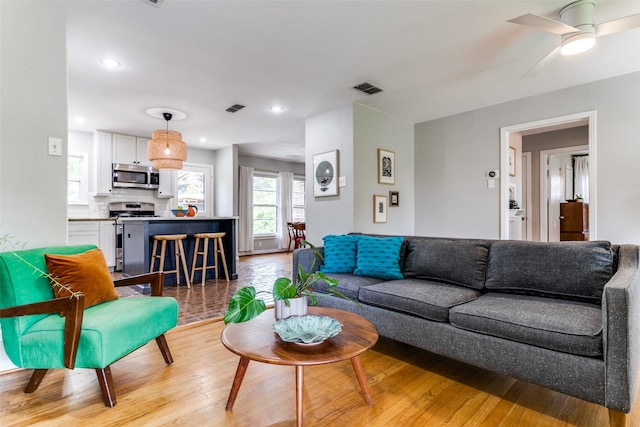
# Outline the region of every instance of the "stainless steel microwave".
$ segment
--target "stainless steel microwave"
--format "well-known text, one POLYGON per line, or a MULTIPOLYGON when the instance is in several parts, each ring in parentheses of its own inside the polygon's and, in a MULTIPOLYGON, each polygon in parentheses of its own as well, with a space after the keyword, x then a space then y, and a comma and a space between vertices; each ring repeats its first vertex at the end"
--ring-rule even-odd
POLYGON ((131 188, 148 189, 152 190, 159 188, 159 171, 149 166, 131 165, 127 164, 113 163, 113 188, 131 188))

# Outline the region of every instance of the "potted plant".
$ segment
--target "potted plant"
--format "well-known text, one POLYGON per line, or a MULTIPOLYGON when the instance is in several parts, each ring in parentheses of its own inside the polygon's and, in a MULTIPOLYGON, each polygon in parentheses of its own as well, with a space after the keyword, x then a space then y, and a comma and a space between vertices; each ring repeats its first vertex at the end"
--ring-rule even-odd
MULTIPOLYGON (((329 285, 329 292, 344 299, 351 300, 336 289, 338 281, 325 275, 320 271, 313 271, 315 264, 317 260, 323 261, 323 256, 314 245, 306 241, 302 241, 303 245, 309 246, 315 255, 309 271, 305 271, 302 266, 299 266, 295 283, 287 277, 281 277, 275 280, 272 293, 276 311, 276 319, 284 318, 290 315, 305 315, 308 303, 315 304, 317 294, 313 295, 313 285, 321 279, 329 285), (301 311, 291 307, 299 304, 301 311), (284 316, 279 316, 278 311, 285 311, 284 316)), ((224 318, 224 323, 241 323, 255 318, 266 310, 266 304, 263 300, 258 298, 258 294, 267 292, 259 292, 252 286, 247 286, 240 289, 232 296, 224 318)))

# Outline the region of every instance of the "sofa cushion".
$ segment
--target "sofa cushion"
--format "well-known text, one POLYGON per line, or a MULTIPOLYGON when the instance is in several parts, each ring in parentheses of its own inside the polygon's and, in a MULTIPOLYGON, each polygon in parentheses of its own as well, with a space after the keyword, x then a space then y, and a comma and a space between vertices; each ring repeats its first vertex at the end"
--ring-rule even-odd
MULTIPOLYGON (((381 279, 371 277, 359 276, 354 276, 353 274, 339 273, 331 274, 328 276, 339 281, 338 282, 336 289, 346 296, 354 300, 358 298, 360 290, 362 287, 382 282, 381 279)), ((322 280, 315 282, 313 286, 314 291, 322 293, 329 293, 328 288, 331 286, 322 280)))
POLYGON ((477 290, 432 281, 413 279, 389 281, 364 287, 360 291, 359 300, 368 304, 410 314, 439 322, 447 322, 449 318, 449 309, 454 306, 474 300, 481 295, 477 290))
POLYGON ((357 240, 359 236, 353 235, 328 235, 323 237, 323 245, 324 249, 323 256, 324 260, 319 269, 324 273, 352 273, 356 266, 357 240))
POLYGON ((411 238, 408 242, 408 248, 404 266, 404 277, 434 280, 479 289, 484 287, 486 263, 490 245, 489 241, 477 240, 434 238, 411 238))
POLYGON ((363 235, 359 235, 357 242, 357 265, 353 274, 359 276, 365 276, 388 280, 399 279, 404 279, 400 266, 401 256, 401 252, 404 242, 404 237, 376 237, 363 235))
POLYGON ((613 255, 610 242, 599 241, 579 242, 544 242, 498 241, 490 246, 485 288, 492 290, 533 293, 565 297, 570 299, 600 302, 604 287, 613 274, 613 255))
POLYGON ((459 328, 558 351, 591 357, 602 356, 603 352, 602 337, 602 312, 598 306, 583 302, 533 296, 490 292, 472 301, 452 308, 449 314, 450 323, 459 328))

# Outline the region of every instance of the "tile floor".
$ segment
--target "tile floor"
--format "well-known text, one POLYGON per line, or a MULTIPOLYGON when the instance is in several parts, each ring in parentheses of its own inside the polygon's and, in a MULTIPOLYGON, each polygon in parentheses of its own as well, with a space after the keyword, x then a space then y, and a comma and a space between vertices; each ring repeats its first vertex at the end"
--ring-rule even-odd
MULTIPOLYGON (((272 286, 277 277, 291 277, 292 267, 292 253, 282 253, 246 256, 240 257, 237 266, 238 280, 232 280, 228 283, 224 280, 214 279, 206 281, 204 287, 197 281, 198 273, 196 275, 196 283, 189 289, 184 283, 179 286, 171 285, 165 286, 164 295, 175 297, 179 304, 179 317, 178 324, 183 325, 213 318, 219 318, 223 316, 231 296, 242 287, 252 285, 259 291, 266 291, 262 296, 268 305, 274 303, 271 296, 272 286)), ((133 297, 142 295, 137 288, 119 288, 118 290, 121 296, 133 297)))

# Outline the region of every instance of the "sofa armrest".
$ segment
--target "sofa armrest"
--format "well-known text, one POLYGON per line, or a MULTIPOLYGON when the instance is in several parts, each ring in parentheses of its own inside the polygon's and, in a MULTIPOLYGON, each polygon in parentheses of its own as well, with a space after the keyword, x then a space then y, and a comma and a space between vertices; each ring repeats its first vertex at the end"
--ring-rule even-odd
MULTIPOLYGON (((312 269, 311 269, 315 256, 315 254, 311 248, 299 248, 293 251, 292 279, 295 284, 297 278, 297 274, 299 270, 300 265, 306 272, 311 273, 319 271, 321 263, 320 260, 316 260, 315 264, 312 269)), ((318 252, 322 255, 324 255, 323 251, 323 247, 317 247, 318 252)))
POLYGON ((114 286, 118 287, 121 286, 129 286, 134 285, 145 284, 149 283, 151 286, 151 296, 162 296, 163 292, 164 284, 164 274, 161 272, 155 272, 139 275, 133 276, 125 278, 114 280, 114 286))
POLYGON ((64 339, 64 364, 66 368, 73 369, 75 365, 75 361, 79 342, 82 325, 84 310, 84 294, 78 293, 68 297, 64 297, 23 305, 4 308, 0 310, 0 318, 24 316, 27 315, 60 313, 64 312, 65 316, 64 339))
POLYGON ((618 268, 615 274, 605 286, 602 300, 603 322, 603 344, 605 368, 605 406, 627 413, 629 412, 634 401, 640 358, 640 289, 639 250, 637 245, 621 245, 619 249, 618 268))

